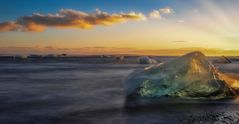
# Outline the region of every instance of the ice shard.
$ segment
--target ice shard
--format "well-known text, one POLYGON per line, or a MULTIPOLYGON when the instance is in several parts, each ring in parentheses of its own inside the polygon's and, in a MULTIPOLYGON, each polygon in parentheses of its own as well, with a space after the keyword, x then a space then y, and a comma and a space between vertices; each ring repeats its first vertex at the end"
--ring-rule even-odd
POLYGON ((238 81, 232 79, 221 73, 209 62, 204 54, 200 52, 193 52, 177 58, 173 60, 163 64, 156 65, 146 68, 143 70, 138 70, 134 72, 128 76, 124 83, 125 90, 128 97, 147 98, 159 98, 164 96, 173 97, 187 98, 198 99, 219 99, 237 96, 238 90, 238 81))

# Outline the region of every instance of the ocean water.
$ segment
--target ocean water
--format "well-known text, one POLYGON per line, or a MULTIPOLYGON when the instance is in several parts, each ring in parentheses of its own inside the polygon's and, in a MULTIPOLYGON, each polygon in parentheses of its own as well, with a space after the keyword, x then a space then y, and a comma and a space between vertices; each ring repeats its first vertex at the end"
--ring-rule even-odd
POLYGON ((167 100, 170 102, 158 102, 157 104, 145 105, 137 104, 137 102, 126 99, 122 83, 127 75, 137 69, 143 68, 147 65, 131 64, 85 64, 74 62, 40 62, 36 63, 32 62, 2 62, 0 65, 0 124, 129 124, 150 123, 155 124, 174 123, 178 124, 183 123, 199 123, 203 124, 208 123, 239 123, 239 105, 237 99, 233 100, 209 101, 181 101, 167 100))

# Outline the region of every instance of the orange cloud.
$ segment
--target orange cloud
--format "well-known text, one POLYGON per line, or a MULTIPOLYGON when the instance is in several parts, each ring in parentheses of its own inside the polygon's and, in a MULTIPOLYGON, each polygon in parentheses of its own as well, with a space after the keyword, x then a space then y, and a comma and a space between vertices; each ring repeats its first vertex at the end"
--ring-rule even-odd
POLYGON ((10 21, 6 22, 0 23, 0 32, 13 31, 17 30, 19 27, 19 25, 14 22, 10 21))
POLYGON ((30 16, 24 16, 20 17, 17 21, 13 22, 6 22, 0 23, 0 31, 2 32, 19 30, 27 32, 37 32, 44 31, 46 27, 68 28, 72 28, 87 29, 91 28, 97 25, 104 25, 106 26, 118 23, 122 23, 131 20, 144 20, 146 17, 141 13, 129 12, 131 13, 116 13, 110 14, 106 12, 103 12, 97 9, 95 13, 87 13, 70 9, 63 9, 58 12, 58 13, 54 14, 42 15, 44 14, 35 13, 30 16))

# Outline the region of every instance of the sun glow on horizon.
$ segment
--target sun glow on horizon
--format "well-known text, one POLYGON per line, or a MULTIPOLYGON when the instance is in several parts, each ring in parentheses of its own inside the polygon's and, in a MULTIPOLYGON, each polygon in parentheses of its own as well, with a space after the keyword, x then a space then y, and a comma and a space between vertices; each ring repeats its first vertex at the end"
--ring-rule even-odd
MULTIPOLYGON (((26 53, 26 51, 44 53, 51 52, 44 47, 55 48, 52 52, 57 52, 57 49, 67 49, 73 54, 91 54, 102 53, 109 54, 113 53, 132 54, 157 54, 176 55, 184 53, 182 49, 189 48, 185 51, 201 50, 206 52, 209 55, 239 55, 239 41, 239 17, 237 13, 238 9, 236 6, 239 2, 234 0, 230 1, 223 0, 213 1, 215 0, 205 1, 194 0, 183 4, 177 1, 148 2, 147 7, 139 1, 139 7, 133 8, 131 1, 124 9, 116 10, 112 9, 118 4, 114 3, 109 7, 92 8, 96 11, 90 11, 86 9, 80 10, 76 8, 64 9, 64 4, 59 8, 55 8, 56 12, 48 11, 49 12, 33 11, 33 15, 25 15, 23 11, 21 16, 17 15, 11 16, 15 18, 7 20, 8 15, 2 15, 4 20, 0 21, 0 48, 1 54, 19 52, 26 53), (96 46, 104 47, 104 49, 92 49, 88 53, 86 48, 93 48, 96 46), (154 7, 160 4, 159 8, 154 7)), ((7 10, 12 8, 4 8, 7 10)), ((119 3, 124 4, 123 1, 119 3)), ((98 5, 97 1, 95 4, 98 5)))

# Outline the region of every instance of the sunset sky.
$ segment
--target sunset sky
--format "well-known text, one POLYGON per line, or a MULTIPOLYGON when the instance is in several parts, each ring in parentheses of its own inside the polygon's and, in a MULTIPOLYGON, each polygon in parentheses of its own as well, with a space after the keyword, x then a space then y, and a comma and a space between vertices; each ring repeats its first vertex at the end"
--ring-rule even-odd
POLYGON ((36 1, 30 0, 0 0, 0 54, 56 53, 83 54, 136 54, 175 55, 194 50, 200 50, 209 55, 239 55, 239 1, 237 0, 104 0, 70 0, 40 0, 36 1))

